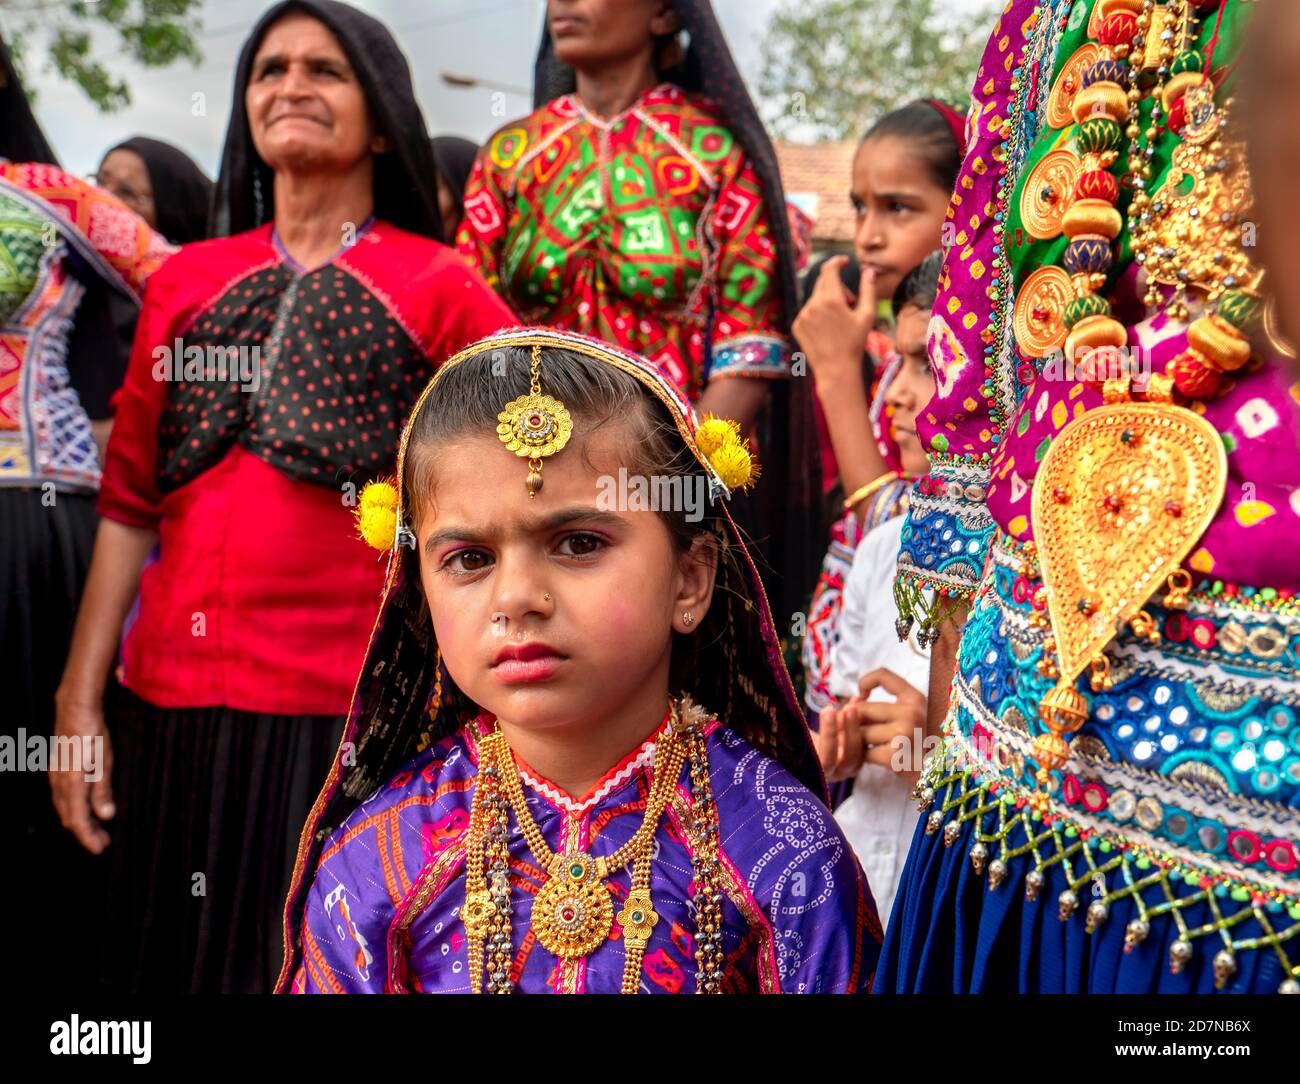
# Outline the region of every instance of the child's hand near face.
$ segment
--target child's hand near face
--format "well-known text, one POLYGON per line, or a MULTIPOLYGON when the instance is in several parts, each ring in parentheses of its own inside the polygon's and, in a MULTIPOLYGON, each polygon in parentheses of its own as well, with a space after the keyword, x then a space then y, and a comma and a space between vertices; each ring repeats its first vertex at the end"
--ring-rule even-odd
POLYGON ((880 764, 913 781, 919 773, 922 742, 917 739, 917 730, 924 734, 926 715, 926 698, 903 678, 888 669, 878 668, 859 679, 858 693, 843 706, 824 709, 820 718, 820 728, 815 737, 819 758, 830 782, 854 777, 864 763, 880 764), (895 697, 893 701, 866 699, 876 688, 895 697), (911 745, 911 756, 904 752, 911 745))
POLYGON ((840 277, 841 270, 848 261, 848 256, 835 256, 824 263, 812 293, 793 323, 793 332, 812 370, 819 395, 864 394, 862 375, 862 358, 868 334, 873 330, 878 315, 873 269, 862 269, 857 301, 848 297, 840 277))

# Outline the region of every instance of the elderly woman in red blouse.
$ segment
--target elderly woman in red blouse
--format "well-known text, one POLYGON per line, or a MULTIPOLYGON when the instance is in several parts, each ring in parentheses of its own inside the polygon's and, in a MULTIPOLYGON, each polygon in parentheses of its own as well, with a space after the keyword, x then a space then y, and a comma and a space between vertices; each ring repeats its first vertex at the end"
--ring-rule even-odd
POLYGON ((108 454, 99 508, 103 521, 59 699, 59 733, 112 738, 113 773, 96 784, 69 774, 54 775, 55 802, 64 824, 88 850, 117 852, 113 939, 123 952, 109 963, 109 979, 137 990, 250 991, 269 988, 280 953, 279 916, 299 831, 330 764, 381 591, 383 566, 356 536, 350 513, 361 484, 392 469, 402 422, 435 366, 462 346, 515 321, 507 308, 441 239, 433 161, 405 59, 382 23, 334 0, 297 0, 272 7, 253 30, 238 63, 234 106, 215 197, 218 239, 188 246, 149 285, 108 454), (120 703, 102 696, 124 623, 120 703))

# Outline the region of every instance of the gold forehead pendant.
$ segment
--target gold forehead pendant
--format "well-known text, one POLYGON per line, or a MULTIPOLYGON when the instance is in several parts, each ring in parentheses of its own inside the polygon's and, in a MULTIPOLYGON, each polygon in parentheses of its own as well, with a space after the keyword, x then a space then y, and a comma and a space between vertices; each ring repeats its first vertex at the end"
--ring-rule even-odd
POLYGON ((540 384, 540 346, 534 344, 531 357, 529 393, 518 397, 506 404, 498 415, 497 435, 509 450, 528 461, 529 472, 526 481, 529 497, 533 499, 542 487, 542 460, 557 453, 565 447, 573 431, 572 419, 566 407, 553 397, 542 394, 540 384))

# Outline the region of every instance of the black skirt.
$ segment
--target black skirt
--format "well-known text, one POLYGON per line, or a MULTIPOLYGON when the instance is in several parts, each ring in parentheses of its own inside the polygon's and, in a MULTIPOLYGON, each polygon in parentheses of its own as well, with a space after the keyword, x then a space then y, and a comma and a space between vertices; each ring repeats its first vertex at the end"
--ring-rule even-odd
POLYGON ((161 709, 124 690, 118 690, 107 716, 114 752, 113 786, 117 813, 108 829, 112 837, 110 919, 114 937, 105 945, 104 976, 111 987, 137 993, 270 992, 281 965, 283 909, 300 833, 325 778, 342 733, 343 717, 249 713, 222 707, 161 709))
POLYGON ((24 989, 42 991, 94 987, 93 960, 103 915, 105 858, 87 853, 57 821, 46 771, 55 716, 54 697, 66 660, 76 612, 88 570, 97 522, 94 496, 29 488, 0 487, 0 684, 5 700, 0 727, 11 762, 0 775, 5 823, 14 827, 7 843, 4 888, 0 893, 0 927, 9 931, 6 970, 24 989))

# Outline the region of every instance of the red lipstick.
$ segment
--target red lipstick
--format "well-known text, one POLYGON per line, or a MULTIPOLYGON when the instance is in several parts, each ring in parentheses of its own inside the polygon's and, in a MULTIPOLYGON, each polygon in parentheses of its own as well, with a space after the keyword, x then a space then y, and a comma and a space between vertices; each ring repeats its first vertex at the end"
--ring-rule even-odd
POLYGON ((537 640, 522 644, 507 645, 497 655, 491 667, 493 674, 502 682, 508 684, 519 684, 545 681, 553 676, 566 657, 549 646, 537 640))

